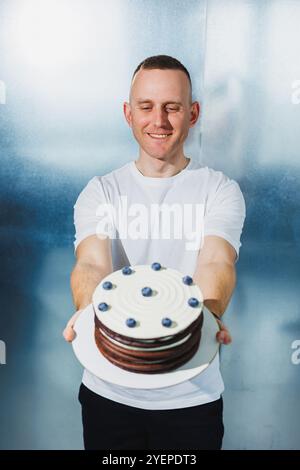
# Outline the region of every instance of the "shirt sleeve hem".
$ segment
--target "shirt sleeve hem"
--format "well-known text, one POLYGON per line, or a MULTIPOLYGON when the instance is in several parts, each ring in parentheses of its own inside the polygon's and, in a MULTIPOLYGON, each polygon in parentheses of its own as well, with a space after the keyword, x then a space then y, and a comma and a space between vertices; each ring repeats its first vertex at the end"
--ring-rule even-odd
POLYGON ((208 230, 208 231, 204 233, 204 238, 209 235, 213 235, 218 236, 226 240, 234 249, 236 253, 236 256, 235 263, 238 261, 239 257, 239 248, 241 247, 241 243, 236 243, 229 235, 224 232, 216 230, 208 230))

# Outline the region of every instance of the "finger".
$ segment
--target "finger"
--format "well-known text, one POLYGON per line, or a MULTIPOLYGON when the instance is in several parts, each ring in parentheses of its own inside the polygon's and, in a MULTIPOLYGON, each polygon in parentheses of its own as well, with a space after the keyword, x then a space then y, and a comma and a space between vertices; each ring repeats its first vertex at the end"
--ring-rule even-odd
POLYGON ((83 310, 84 309, 80 309, 71 317, 66 326, 63 332, 63 335, 66 341, 71 342, 75 339, 76 335, 76 333, 74 329, 74 326, 77 319, 83 310))
POLYGON ((232 342, 232 338, 228 330, 226 329, 221 329, 216 335, 216 337, 217 341, 223 344, 229 344, 232 342))
POLYGON ((76 333, 73 328, 72 326, 68 326, 64 329, 63 334, 63 335, 65 339, 67 342, 71 342, 75 339, 76 335, 76 333))

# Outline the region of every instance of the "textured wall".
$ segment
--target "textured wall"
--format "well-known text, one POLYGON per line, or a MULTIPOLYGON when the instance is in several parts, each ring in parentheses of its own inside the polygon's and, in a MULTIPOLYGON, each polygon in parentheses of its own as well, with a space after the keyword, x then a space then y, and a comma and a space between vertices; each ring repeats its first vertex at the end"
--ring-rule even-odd
MULTIPOLYGON (((189 68, 193 77, 195 97, 200 98, 203 74, 205 2, 190 0, 111 0, 1 0, 0 5, 0 126, 1 268, 0 274, 1 288, 0 340, 6 343, 6 365, 0 365, 0 412, 1 416, 0 449, 82 448, 80 411, 76 396, 81 377, 81 368, 68 345, 62 340, 61 331, 73 310, 69 286, 69 277, 73 262, 73 205, 78 194, 91 177, 121 165, 137 156, 137 147, 122 113, 122 102, 127 99, 131 76, 138 63, 147 56, 163 53, 175 56, 189 68)), ((199 127, 194 129, 187 146, 187 154, 198 157, 200 148, 199 127)))
POLYGON ((225 416, 226 430, 224 447, 228 449, 300 449, 299 401, 300 371, 300 356, 292 347, 300 338, 300 305, 299 301, 300 255, 299 251, 300 235, 300 135, 299 131, 300 109, 299 99, 300 79, 299 43, 300 1, 212 0, 208 4, 203 127, 202 163, 222 170, 238 180, 246 198, 247 216, 238 268, 238 286, 225 320, 232 329, 234 342, 230 348, 222 348, 222 368, 226 387, 225 400, 225 416))
POLYGON ((0 4, 0 117, 1 291, 0 340, 6 344, 6 364, 0 365, 0 449, 82 448, 80 412, 76 397, 82 371, 70 347, 62 341, 61 331, 73 308, 69 288, 69 276, 73 261, 73 202, 89 178, 123 164, 137 155, 135 142, 122 116, 122 103, 127 96, 131 74, 138 63, 149 55, 164 53, 176 56, 191 70, 195 98, 204 99, 201 125, 192 130, 185 153, 239 180, 247 205, 247 217, 238 269, 238 286, 225 320, 233 332, 234 344, 222 350, 222 367, 225 383, 225 449, 300 448, 299 400, 300 366, 292 361, 292 343, 300 339, 299 300, 300 256, 299 252, 300 224, 299 166, 300 64, 297 46, 299 42, 300 2, 296 0, 209 0, 207 11, 205 0, 114 0, 109 2, 92 0, 2 0, 0 4))

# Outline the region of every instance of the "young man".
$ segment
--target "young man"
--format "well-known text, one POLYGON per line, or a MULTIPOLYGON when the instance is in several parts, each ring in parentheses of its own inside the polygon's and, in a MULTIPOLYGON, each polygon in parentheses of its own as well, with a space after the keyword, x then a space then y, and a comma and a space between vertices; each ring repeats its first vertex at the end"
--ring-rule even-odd
MULTIPOLYGON (((201 289, 208 309, 219 317, 224 313, 235 286, 235 264, 240 246, 240 237, 245 216, 244 200, 237 183, 220 172, 204 167, 184 155, 183 146, 191 127, 196 124, 199 114, 199 102, 192 102, 192 91, 189 73, 179 61, 169 56, 156 56, 145 59, 136 69, 132 79, 129 102, 124 103, 125 117, 139 145, 139 158, 106 175, 92 178, 76 200, 74 216, 76 232, 75 246, 77 261, 71 276, 71 284, 76 312, 67 324, 64 334, 66 341, 72 341, 75 335, 73 327, 78 315, 90 303, 94 289, 107 274, 125 265, 151 264, 154 260, 191 276, 201 289), (199 205, 204 209, 202 221, 197 225, 195 234, 202 234, 193 245, 188 244, 186 233, 181 237, 158 238, 118 237, 120 227, 112 225, 109 229, 110 236, 98 237, 108 232, 99 233, 99 207, 109 203, 116 208, 125 195, 128 207, 138 203, 147 209, 153 204, 172 206, 188 204, 199 205)), ((122 387, 104 381, 85 370, 79 396, 82 407, 85 449, 221 449, 223 434, 222 405, 223 382, 219 369, 218 355, 205 371, 194 378, 173 386, 148 390, 122 387)), ((220 321, 220 330, 216 336, 220 343, 229 344, 231 340, 229 332, 220 321)))

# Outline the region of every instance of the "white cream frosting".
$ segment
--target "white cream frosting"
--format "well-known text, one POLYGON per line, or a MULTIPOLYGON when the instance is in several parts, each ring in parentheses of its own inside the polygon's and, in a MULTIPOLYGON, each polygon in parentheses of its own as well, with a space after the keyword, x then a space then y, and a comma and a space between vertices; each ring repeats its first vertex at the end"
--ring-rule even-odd
POLYGON ((104 278, 95 290, 92 301, 97 316, 104 325, 116 333, 138 339, 147 339, 172 336, 182 331, 197 319, 203 309, 203 298, 200 288, 194 283, 190 286, 183 283, 182 279, 185 275, 176 270, 163 267, 157 271, 153 270, 150 265, 137 265, 131 267, 133 273, 125 276, 121 270, 115 271, 104 278), (150 287, 154 293, 149 297, 143 296, 141 291, 143 287, 150 287), (198 307, 192 307, 187 303, 190 297, 196 297, 199 301, 198 307), (129 318, 134 318, 138 324, 134 327, 128 327, 125 321, 129 318), (163 326, 161 322, 166 316, 173 321, 170 327, 163 326), (109 304, 109 309, 103 312, 98 309, 98 305, 103 302, 109 304), (113 285, 113 289, 105 290, 102 286, 105 281, 110 281, 113 285))

